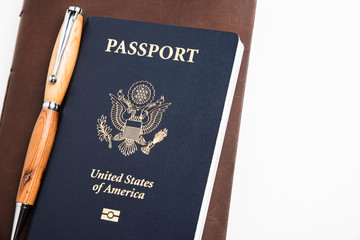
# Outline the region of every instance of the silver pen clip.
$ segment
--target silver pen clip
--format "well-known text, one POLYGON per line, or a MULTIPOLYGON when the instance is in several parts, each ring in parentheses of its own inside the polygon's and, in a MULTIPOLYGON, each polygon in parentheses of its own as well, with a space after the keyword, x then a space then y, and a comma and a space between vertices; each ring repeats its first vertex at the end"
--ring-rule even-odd
POLYGON ((82 14, 82 9, 78 7, 70 6, 66 12, 63 24, 62 30, 61 30, 57 53, 56 58, 55 64, 52 75, 49 77, 48 81, 54 84, 57 80, 57 75, 59 68, 63 55, 65 49, 69 38, 70 37, 70 33, 74 23, 78 15, 78 14, 82 14))

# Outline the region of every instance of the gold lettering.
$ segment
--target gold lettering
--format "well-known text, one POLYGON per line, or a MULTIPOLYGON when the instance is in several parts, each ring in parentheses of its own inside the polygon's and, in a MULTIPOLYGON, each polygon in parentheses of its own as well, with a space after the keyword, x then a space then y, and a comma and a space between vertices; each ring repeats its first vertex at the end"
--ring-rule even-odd
POLYGON ((180 59, 180 61, 185 62, 183 55, 184 55, 186 51, 185 49, 180 47, 176 47, 176 50, 175 55, 173 60, 175 61, 179 61, 179 57, 180 59))
POLYGON ((111 193, 111 194, 115 194, 119 195, 121 191, 121 190, 122 189, 118 188, 113 187, 111 193))
MULTIPOLYGON (((134 198, 141 199, 145 199, 145 193, 141 193, 132 188, 132 190, 128 190, 120 188, 114 187, 110 184, 105 187, 105 181, 100 184, 93 184, 92 189, 96 195, 100 192, 108 193, 108 194, 124 196, 134 198)), ((103 179, 104 180, 116 182, 122 182, 124 176, 124 172, 119 175, 116 175, 108 171, 102 173, 100 169, 92 169, 90 174, 91 178, 103 179)), ((124 182, 126 184, 144 187, 148 188, 152 188, 154 186, 154 182, 150 182, 143 178, 144 179, 137 178, 131 175, 126 175, 124 182)))
POLYGON ((194 57, 194 53, 198 54, 199 53, 199 49, 189 49, 188 47, 187 52, 191 51, 190 52, 189 58, 187 62, 194 63, 193 59, 194 57))
POLYGON ((151 182, 147 181, 144 183, 144 187, 149 187, 149 183, 151 182))
POLYGON ((116 178, 116 182, 121 182, 124 175, 123 172, 121 175, 116 178))
POLYGON ((140 179, 136 179, 133 183, 133 185, 135 185, 139 186, 141 182, 140 179))
POLYGON ((159 46, 155 44, 150 44, 150 47, 149 52, 147 56, 148 57, 153 57, 152 54, 159 51, 159 46))
POLYGON ((125 184, 129 184, 131 181, 131 177, 133 176, 129 175, 128 175, 127 174, 126 179, 124 182, 125 184))
POLYGON ((134 193, 135 189, 133 187, 130 197, 133 197, 134 195, 134 193))
POLYGON ((142 51, 141 55, 138 51, 137 54, 139 56, 144 56, 145 55, 147 50, 143 47, 143 46, 147 47, 147 43, 142 43, 139 45, 139 49, 142 51))
POLYGON ((127 197, 129 193, 133 191, 129 190, 127 190, 126 193, 125 197, 126 195, 127 197))
POLYGON ((158 57, 164 60, 180 61, 183 62, 194 63, 195 55, 199 55, 199 49, 186 48, 180 47, 175 47, 175 51, 173 47, 167 45, 165 46, 160 46, 156 44, 150 43, 139 43, 135 41, 130 42, 130 44, 126 44, 125 40, 122 40, 119 45, 117 39, 108 38, 107 46, 105 52, 109 52, 125 54, 130 55, 136 55, 141 57, 145 56, 149 58, 158 57), (114 52, 113 49, 117 49, 114 52))
POLYGON ((166 60, 172 57, 173 53, 173 48, 169 46, 164 46, 160 49, 159 54, 159 55, 162 59, 166 60), (166 57, 164 57, 164 51, 167 47, 169 50, 168 56, 166 57))
POLYGON ((130 183, 130 184, 134 184, 135 177, 133 177, 130 183))
POLYGON ((121 54, 126 54, 125 45, 125 41, 123 40, 119 45, 117 49, 115 49, 117 50, 113 52, 115 53, 119 53, 119 50, 121 50, 121 54))
POLYGON ((92 169, 91 177, 94 178, 96 178, 100 171, 101 170, 97 170, 97 172, 94 176, 94 174, 96 170, 97 169, 92 169))
POLYGON ((115 47, 117 44, 117 40, 113 39, 108 39, 108 43, 107 48, 105 51, 106 52, 111 52, 110 48, 115 47))
POLYGON ((140 193, 138 197, 138 199, 144 199, 145 195, 145 193, 140 193))
POLYGON ((109 171, 107 171, 104 177, 104 180, 109 180, 107 179, 109 172, 109 171))
POLYGON ((131 55, 135 55, 137 51, 136 47, 134 47, 138 45, 138 43, 134 41, 130 43, 129 46, 132 51, 131 53, 129 49, 127 52, 130 56, 131 55))
POLYGON ((104 173, 98 173, 97 175, 99 176, 96 178, 100 179, 103 179, 104 177, 104 173))
POLYGON ((111 184, 109 184, 103 192, 111 193, 111 184))

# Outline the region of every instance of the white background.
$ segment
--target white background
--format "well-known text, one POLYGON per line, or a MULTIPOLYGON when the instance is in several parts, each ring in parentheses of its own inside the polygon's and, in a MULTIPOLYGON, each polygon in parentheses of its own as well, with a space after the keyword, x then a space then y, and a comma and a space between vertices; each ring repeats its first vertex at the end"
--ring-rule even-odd
MULTIPOLYGON (((360 240, 360 235, 360 0, 303 0, 299 1, 285 0, 258 0, 241 127, 227 240, 332 240, 360 240)), ((21 1, 0 0, 0 40, 0 98, 2 102, 9 73, 21 7, 21 1)))

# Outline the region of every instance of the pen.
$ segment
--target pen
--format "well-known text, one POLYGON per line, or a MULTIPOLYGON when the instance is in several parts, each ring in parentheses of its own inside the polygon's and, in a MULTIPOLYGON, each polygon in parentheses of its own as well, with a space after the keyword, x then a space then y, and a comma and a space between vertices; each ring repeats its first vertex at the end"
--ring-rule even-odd
POLYGON ((63 23, 58 35, 52 54, 49 66, 42 109, 35 124, 28 147, 26 156, 17 194, 16 201, 15 213, 12 231, 11 240, 18 240, 27 216, 36 199, 43 174, 45 170, 55 137, 59 115, 59 109, 68 87, 75 65, 80 44, 83 23, 82 8, 72 6, 67 9, 63 23))

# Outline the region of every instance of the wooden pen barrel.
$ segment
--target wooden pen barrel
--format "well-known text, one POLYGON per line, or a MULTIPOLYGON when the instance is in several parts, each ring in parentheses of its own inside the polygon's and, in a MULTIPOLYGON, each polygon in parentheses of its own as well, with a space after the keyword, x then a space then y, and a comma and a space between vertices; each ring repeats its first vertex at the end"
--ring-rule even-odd
MULTIPOLYGON (((45 101, 53 102, 61 105, 64 97, 68 88, 73 72, 75 66, 80 45, 80 41, 82 32, 83 24, 83 16, 79 14, 76 19, 74 23, 71 35, 67 43, 67 46, 64 52, 58 72, 57 77, 56 83, 52 83, 48 81, 46 81, 44 100, 45 101)), ((52 56, 50 60, 48 72, 47 79, 52 75, 56 60, 56 57, 59 45, 60 37, 60 32, 59 32, 53 51, 52 56)))
MULTIPOLYGON (((42 109, 36 123, 30 140, 20 181, 16 202, 26 203, 24 204, 34 205, 35 200, 40 187, 41 180, 49 158, 56 133, 58 123, 59 113, 56 111, 48 109, 42 109)), ((48 82, 49 77, 53 72, 57 56, 60 41, 61 29, 58 35, 50 61, 46 83, 44 98, 44 102, 61 105, 70 81, 75 65, 79 49, 83 23, 83 16, 79 13, 73 24, 59 67, 58 72, 56 76, 57 80, 56 82, 48 82)))
POLYGON ((25 160, 25 162, 20 181, 16 202, 19 202, 27 204, 34 205, 44 171, 46 167, 52 147, 56 133, 58 122, 59 114, 57 111, 46 109, 42 109, 35 125, 30 141, 25 160))

